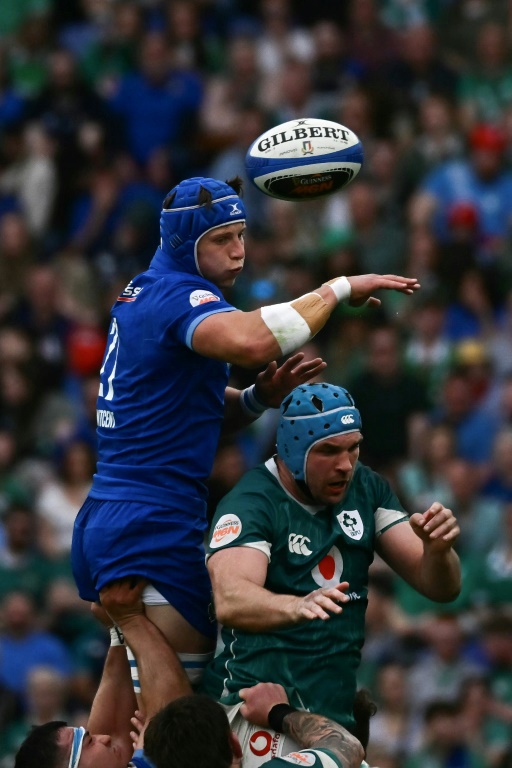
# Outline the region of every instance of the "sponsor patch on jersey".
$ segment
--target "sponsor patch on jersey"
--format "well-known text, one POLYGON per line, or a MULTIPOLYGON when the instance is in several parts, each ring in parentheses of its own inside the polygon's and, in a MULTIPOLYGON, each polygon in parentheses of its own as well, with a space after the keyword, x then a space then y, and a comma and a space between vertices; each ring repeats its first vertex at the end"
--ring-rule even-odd
POLYGON ((316 761, 316 756, 309 752, 294 752, 280 758, 283 760, 297 765, 307 766, 311 766, 315 765, 316 761))
POLYGON ((196 290, 191 293, 189 298, 190 304, 194 307, 207 303, 212 302, 220 301, 220 297, 208 291, 202 290, 196 290))
POLYGON ((238 516, 230 514, 227 514, 220 517, 213 531, 210 543, 210 547, 214 549, 232 542, 241 534, 242 528, 242 522, 238 516))
POLYGON ((343 570, 343 558, 338 548, 333 546, 320 562, 312 569, 311 574, 316 584, 322 587, 330 588, 340 583, 343 570))
POLYGON ((364 526, 358 510, 344 510, 336 516, 342 530, 352 539, 359 540, 362 538, 364 531, 364 526))

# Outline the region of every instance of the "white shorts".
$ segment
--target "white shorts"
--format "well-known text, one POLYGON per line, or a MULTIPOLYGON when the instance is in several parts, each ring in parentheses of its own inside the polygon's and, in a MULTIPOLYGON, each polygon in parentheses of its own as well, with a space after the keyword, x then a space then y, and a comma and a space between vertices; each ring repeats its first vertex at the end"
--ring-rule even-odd
POLYGON ((232 730, 237 736, 240 742, 243 753, 243 768, 258 768, 271 759, 277 757, 285 756, 291 752, 298 752, 301 748, 295 741, 285 734, 277 733, 269 727, 264 728, 250 723, 242 717, 239 710, 243 702, 230 706, 224 706, 232 730))

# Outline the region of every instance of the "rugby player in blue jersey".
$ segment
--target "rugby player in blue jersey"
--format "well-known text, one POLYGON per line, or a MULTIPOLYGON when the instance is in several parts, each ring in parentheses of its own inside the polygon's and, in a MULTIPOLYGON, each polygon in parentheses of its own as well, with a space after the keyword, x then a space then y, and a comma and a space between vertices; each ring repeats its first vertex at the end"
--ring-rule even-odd
POLYGON ((206 526, 206 482, 211 469, 224 417, 241 427, 257 417, 268 407, 278 407, 287 392, 318 374, 326 366, 319 358, 306 363, 299 354, 278 367, 275 361, 296 351, 321 329, 340 300, 356 305, 381 303, 372 294, 379 289, 394 289, 410 295, 420 286, 414 278, 372 275, 338 278, 297 300, 248 312, 239 311, 223 298, 222 289, 231 287, 244 267, 245 212, 238 179, 226 183, 206 178, 192 178, 179 183, 164 200, 160 223, 161 241, 147 271, 130 281, 113 306, 98 398, 98 464, 91 491, 78 515, 73 536, 72 565, 81 598, 95 602, 101 589, 117 578, 140 576, 149 582, 143 597, 148 618, 159 627, 194 678, 208 661, 215 642, 216 627, 209 615, 210 584, 204 562, 203 538, 206 526), (240 391, 227 387, 230 363, 251 368, 268 366, 247 389, 240 391))

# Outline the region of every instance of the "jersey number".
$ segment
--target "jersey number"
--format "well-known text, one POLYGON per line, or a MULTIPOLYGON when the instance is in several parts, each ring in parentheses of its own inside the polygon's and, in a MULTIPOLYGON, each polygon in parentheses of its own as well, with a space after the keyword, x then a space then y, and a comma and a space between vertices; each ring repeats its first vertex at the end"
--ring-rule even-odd
POLYGON ((109 338, 112 337, 102 366, 100 372, 99 396, 108 401, 112 401, 114 396, 114 386, 113 384, 116 372, 117 361, 119 349, 119 336, 117 320, 118 319, 114 318, 109 329, 109 338))

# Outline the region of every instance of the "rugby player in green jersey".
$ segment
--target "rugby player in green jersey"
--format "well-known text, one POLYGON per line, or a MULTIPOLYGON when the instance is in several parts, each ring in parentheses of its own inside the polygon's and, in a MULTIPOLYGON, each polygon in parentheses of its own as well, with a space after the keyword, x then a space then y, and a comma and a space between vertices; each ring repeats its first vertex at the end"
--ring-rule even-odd
MULTIPOLYGON (((240 716, 240 690, 269 679, 284 686, 292 705, 326 716, 353 731, 353 706, 361 648, 363 644, 369 567, 376 551, 392 569, 417 590, 434 601, 449 602, 460 592, 460 564, 453 547, 460 530, 452 512, 436 501, 422 514, 408 515, 384 478, 358 462, 363 424, 350 394, 343 388, 324 383, 298 386, 283 402, 277 433, 277 456, 249 471, 219 505, 212 524, 208 552, 208 568, 212 579, 217 617, 222 626, 223 651, 208 666, 203 683, 204 690, 230 708, 230 722, 246 749, 245 759, 265 761, 269 758, 254 741, 254 728, 240 716)), ((273 754, 282 754, 281 735, 270 731, 273 754)))

